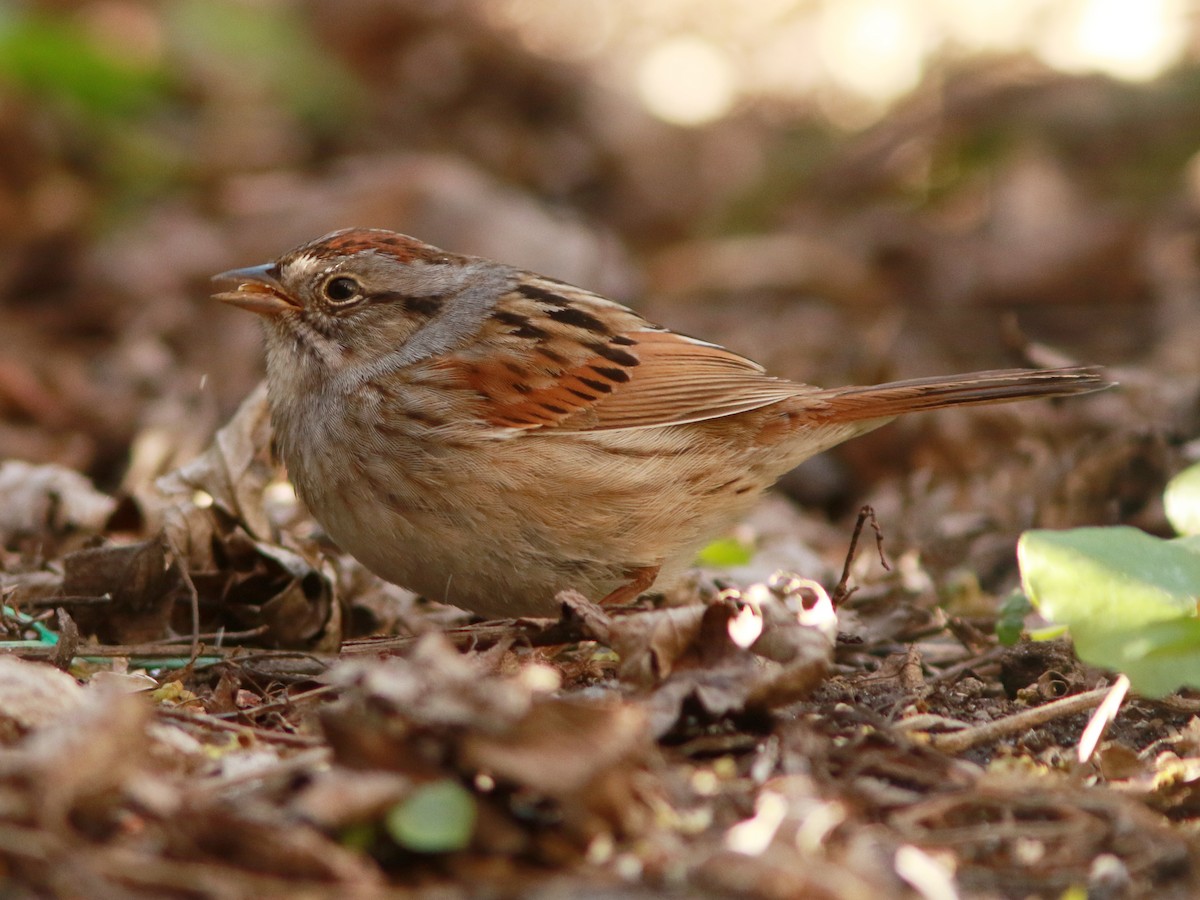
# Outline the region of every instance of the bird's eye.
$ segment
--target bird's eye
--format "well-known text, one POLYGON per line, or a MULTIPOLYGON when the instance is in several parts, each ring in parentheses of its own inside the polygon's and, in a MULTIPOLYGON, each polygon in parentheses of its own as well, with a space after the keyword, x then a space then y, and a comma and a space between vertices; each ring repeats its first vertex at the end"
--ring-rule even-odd
POLYGON ((330 279, 326 282, 323 289, 326 298, 333 303, 346 303, 361 296, 361 287, 355 279, 347 276, 338 276, 330 279))

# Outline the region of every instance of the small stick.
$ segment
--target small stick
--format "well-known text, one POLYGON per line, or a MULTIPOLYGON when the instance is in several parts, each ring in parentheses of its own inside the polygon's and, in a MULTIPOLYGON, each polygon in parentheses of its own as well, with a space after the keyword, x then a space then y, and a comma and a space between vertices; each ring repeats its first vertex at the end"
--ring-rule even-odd
POLYGON ((1106 697, 1098 706, 1081 736, 1077 750, 1077 757, 1081 763, 1088 762, 1108 727, 1115 719, 1131 685, 1128 675, 1121 673, 1108 690, 1106 697))
POLYGON ((75 656, 80 640, 80 636, 78 626, 65 608, 59 606, 56 610, 59 637, 58 642, 55 646, 56 651, 51 661, 54 666, 65 672, 69 670, 72 661, 75 656))
POLYGON ((980 654, 974 654, 967 659, 952 665, 931 675, 927 680, 931 684, 954 680, 967 671, 993 663, 1000 659, 1009 648, 998 646, 990 649, 980 654))
POLYGON ((35 608, 55 607, 59 606, 70 607, 107 605, 112 603, 112 597, 109 593, 101 595, 74 595, 58 597, 53 596, 25 599, 22 603, 22 607, 35 608))
MULTIPOLYGON (((188 595, 191 617, 191 650, 189 666, 200 656, 201 641, 200 632, 200 616, 198 592, 186 566, 181 564, 179 568, 181 579, 188 595)), ((176 561, 183 559, 180 555, 176 554, 176 561)))
POLYGON ((1067 697, 994 721, 989 722, 951 733, 930 735, 932 746, 946 753, 958 753, 979 745, 992 742, 1046 723, 1060 717, 1071 715, 1091 709, 1099 704, 1110 692, 1109 686, 1067 697))
POLYGON ((210 718, 228 721, 238 717, 248 718, 252 715, 256 716, 268 712, 291 709, 312 699, 343 690, 342 685, 323 685, 323 686, 299 693, 293 696, 285 696, 281 699, 266 702, 259 706, 222 713, 206 713, 210 718))
POLYGON ((170 637, 155 641, 153 645, 167 647, 184 643, 190 643, 195 639, 202 641, 246 640, 261 636, 269 631, 270 625, 261 625, 253 628, 240 631, 220 631, 170 637))
POLYGON ((883 569, 891 571, 883 551, 883 535, 874 511, 870 505, 864 505, 859 511, 844 564, 840 580, 831 595, 833 606, 838 607, 856 591, 857 587, 847 588, 851 568, 857 553, 857 546, 864 524, 869 521, 876 536, 877 550, 883 569))
POLYGON ((252 736, 268 743, 273 743, 302 748, 317 748, 323 746, 323 739, 318 737, 271 730, 261 727, 231 722, 203 713, 198 713, 166 707, 159 707, 156 712, 161 717, 185 724, 216 731, 252 736))

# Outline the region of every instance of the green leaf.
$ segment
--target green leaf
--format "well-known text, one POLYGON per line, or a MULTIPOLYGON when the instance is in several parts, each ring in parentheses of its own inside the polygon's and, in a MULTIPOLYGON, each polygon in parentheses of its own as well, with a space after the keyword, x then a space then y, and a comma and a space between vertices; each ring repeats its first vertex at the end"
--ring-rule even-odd
POLYGON ((1043 642, 1056 640, 1065 636, 1069 633, 1066 625, 1051 625, 1049 626, 1030 630, 1029 635, 1030 640, 1036 642, 1043 642))
POLYGON ((714 568, 728 568, 747 564, 753 559, 755 548, 751 545, 741 541, 734 537, 728 537, 714 540, 699 551, 696 561, 699 565, 714 568))
POLYGON ((423 853, 443 853, 464 849, 471 840, 477 813, 474 796, 457 782, 447 779, 420 786, 387 813, 385 825, 390 836, 401 846, 411 851, 423 853))
POLYGON ((1200 535, 1187 535, 1170 540, 1171 544, 1182 548, 1194 553, 1200 554, 1200 535))
POLYGON ((1200 588, 1200 555, 1184 542, 1159 539, 1130 527, 1025 532, 1017 546, 1025 594, 1046 619, 1069 626, 1079 657, 1089 663, 1126 672, 1136 690, 1149 695, 1161 695, 1184 685, 1200 686, 1200 621, 1196 617, 1200 588))
POLYGON ((1195 464, 1186 469, 1170 480, 1166 487, 1164 495, 1164 506, 1167 517, 1175 531, 1182 535, 1200 535, 1200 464, 1195 464))
POLYGON ((1013 646, 1019 641, 1025 618, 1032 608, 1028 598, 1020 591, 1014 590, 1005 598, 999 610, 995 629, 998 640, 1004 646, 1013 646))

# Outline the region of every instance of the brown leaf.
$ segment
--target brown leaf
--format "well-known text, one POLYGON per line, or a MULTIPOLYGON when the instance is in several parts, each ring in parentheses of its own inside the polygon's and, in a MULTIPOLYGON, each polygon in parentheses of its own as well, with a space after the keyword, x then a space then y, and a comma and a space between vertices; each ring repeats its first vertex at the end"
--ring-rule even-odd
POLYGON ((532 701, 531 690, 518 678, 486 677, 472 657, 461 654, 440 635, 432 634, 424 637, 417 643, 411 656, 403 660, 388 660, 388 668, 379 668, 370 673, 364 683, 375 701, 388 700, 417 721, 430 725, 464 725, 487 731, 502 731, 526 714, 532 701), (400 672, 394 664, 404 662, 406 678, 395 678, 400 672))
POLYGON ((189 809, 189 815, 174 817, 167 822, 169 852, 193 858, 199 857, 259 873, 276 875, 288 879, 313 879, 339 881, 346 896, 377 896, 381 888, 377 871, 367 858, 341 846, 328 836, 262 804, 215 804, 189 809))
POLYGON ((377 770, 365 771, 334 767, 317 773, 301 790, 293 800, 291 806, 294 811, 306 820, 327 832, 379 818, 411 791, 414 782, 396 773, 377 770))
POLYGON ((79 607, 76 614, 79 626, 84 633, 95 633, 105 641, 119 643, 136 643, 157 639, 164 635, 170 616, 178 583, 178 574, 168 562, 163 540, 157 538, 128 545, 109 545, 76 551, 64 558, 63 592, 70 596, 110 596, 113 602, 97 608, 79 607))
POLYGON ((199 595, 203 630, 233 629, 250 630, 267 626, 262 641, 273 647, 334 650, 341 642, 341 610, 335 598, 332 579, 294 551, 275 543, 264 503, 264 488, 278 472, 269 455, 270 427, 265 384, 261 384, 240 406, 228 425, 218 432, 211 447, 194 461, 158 480, 146 500, 148 520, 161 522, 168 544, 188 571, 199 595))
POLYGON ((277 470, 269 459, 270 425, 266 386, 263 381, 244 401, 228 424, 217 432, 211 447, 195 460, 158 480, 156 487, 166 505, 191 505, 194 492, 202 491, 212 498, 213 504, 246 528, 256 539, 265 540, 271 536, 270 523, 263 506, 263 491, 277 470))
POLYGON ((610 630, 612 626, 612 619, 604 608, 577 591, 567 590, 556 595, 556 599, 561 605, 560 623, 569 627, 577 623, 580 631, 605 644, 611 643, 610 630))
POLYGON ((668 672, 643 700, 652 733, 659 737, 672 729, 687 709, 711 721, 742 712, 771 709, 804 698, 823 680, 832 659, 832 643, 819 629, 800 625, 795 611, 764 590, 757 601, 763 613, 763 632, 749 650, 739 646, 730 638, 730 626, 739 612, 734 600, 684 608, 668 618, 657 612, 624 618, 613 623, 613 646, 623 655, 619 674, 642 687, 649 687, 659 660, 669 661, 668 672))
POLYGON ((341 608, 334 595, 334 581, 330 573, 318 570, 302 556, 281 546, 259 540, 253 545, 270 570, 279 571, 291 577, 290 581, 261 607, 261 621, 270 627, 266 639, 277 647, 302 647, 335 651, 341 643, 341 608))
POLYGON ((80 639, 79 629, 75 621, 62 606, 55 610, 58 628, 58 641, 52 662, 55 667, 65 672, 69 669, 77 651, 80 639))
POLYGON ((116 506, 114 499, 97 491, 86 477, 72 470, 54 464, 34 465, 14 459, 0 463, 0 546, 10 544, 16 537, 58 534, 70 529, 99 532, 116 506))
MULTIPOLYGON (((485 777, 498 787, 495 804, 483 803, 484 810, 499 811, 509 802, 538 805, 549 802, 572 848, 602 830, 637 831, 648 818, 645 804, 639 800, 641 764, 651 750, 644 714, 638 707, 624 703, 551 698, 531 690, 524 678, 491 675, 471 657, 456 652, 440 634, 422 638, 404 657, 372 662, 360 659, 340 664, 329 672, 329 680, 345 686, 342 698, 321 717, 337 765, 353 769, 404 773, 415 779, 485 777)), ((510 841, 517 834, 497 820, 487 827, 488 840, 510 841)))
POLYGON ((639 709, 625 704, 583 702, 574 700, 542 699, 535 703, 527 715, 501 734, 472 732, 462 741, 460 761, 464 766, 549 795, 563 797, 579 791, 600 774, 646 752, 649 745, 644 714, 639 709))
POLYGON ((53 830, 65 829, 69 817, 73 824, 85 823, 94 833, 103 833, 114 826, 130 779, 148 777, 141 771, 148 754, 146 727, 150 717, 150 707, 137 695, 88 691, 89 702, 58 718, 47 727, 33 733, 22 745, 36 765, 29 774, 33 781, 40 821, 53 830))
POLYGON ((529 713, 503 734, 468 732, 459 746, 458 764, 469 772, 487 775, 506 787, 518 789, 518 796, 553 799, 563 835, 585 843, 599 833, 615 831, 628 835, 642 832, 651 816, 641 792, 641 777, 653 747, 642 709, 625 703, 543 698, 535 702, 529 713))
POLYGON ((24 661, 12 656, 0 656, 0 743, 9 744, 25 733, 48 724, 83 704, 84 692, 73 677, 53 667, 44 664, 24 661))
MULTIPOLYGON (((330 611, 333 606, 328 583, 318 576, 312 578, 294 579, 281 591, 261 606, 261 621, 269 627, 265 639, 270 645, 282 648, 312 647, 330 621, 330 611)), ((335 649, 339 639, 335 636, 332 643, 335 649)))
POLYGON ((612 622, 609 644, 621 657, 619 675, 624 680, 640 686, 649 686, 659 682, 670 675, 682 655, 692 649, 699 634, 708 607, 693 605, 646 612, 617 619, 612 622))

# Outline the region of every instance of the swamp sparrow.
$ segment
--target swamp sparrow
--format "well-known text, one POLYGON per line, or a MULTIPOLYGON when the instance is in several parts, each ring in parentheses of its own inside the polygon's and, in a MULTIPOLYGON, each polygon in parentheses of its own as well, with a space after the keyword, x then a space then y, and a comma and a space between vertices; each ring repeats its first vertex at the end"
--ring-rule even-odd
POLYGON ((390 230, 350 229, 328 234, 263 265, 223 273, 215 279, 232 287, 215 297, 260 315, 265 323, 269 398, 276 443, 299 495, 333 540, 381 577, 424 595, 490 617, 556 614, 555 594, 570 587, 612 604, 631 600, 657 582, 665 587, 682 575, 700 548, 743 516, 777 477, 811 456, 908 412, 1087 392, 1107 385, 1096 368, 994 371, 827 390, 772 377, 754 362, 717 345, 658 327, 624 306, 563 282, 485 259, 452 254, 390 230))

